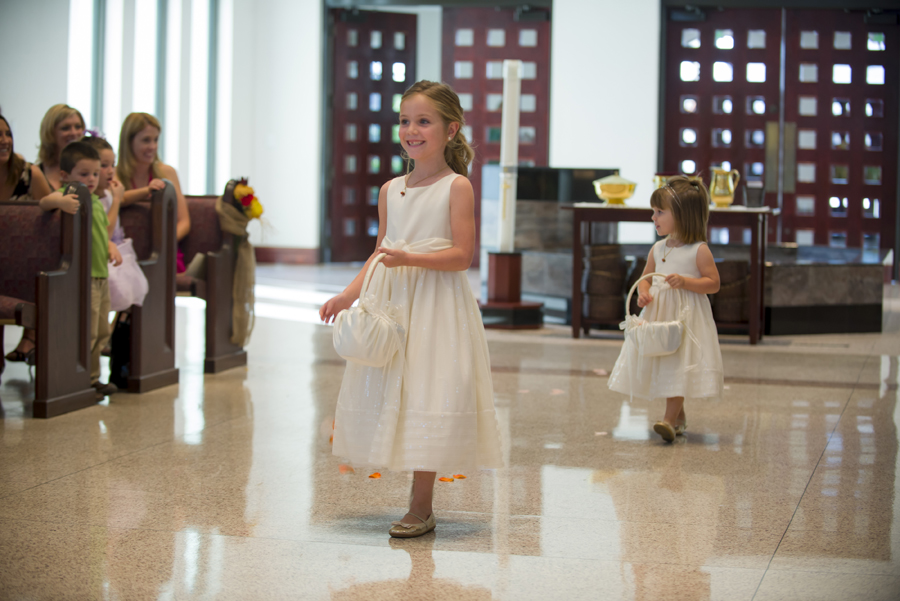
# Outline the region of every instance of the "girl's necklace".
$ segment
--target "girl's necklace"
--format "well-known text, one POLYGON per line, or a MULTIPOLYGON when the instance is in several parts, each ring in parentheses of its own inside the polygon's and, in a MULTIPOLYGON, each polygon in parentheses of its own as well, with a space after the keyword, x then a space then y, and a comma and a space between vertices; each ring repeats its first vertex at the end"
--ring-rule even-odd
MULTIPOLYGON (((418 184, 439 174, 445 170, 449 168, 446 164, 444 167, 437 171, 417 181, 416 184, 418 184)), ((409 185, 409 180, 412 172, 405 177, 404 184, 404 188, 401 192, 401 196, 405 196, 407 189, 409 185)))
POLYGON ((669 250, 664 250, 663 255, 662 262, 666 262, 666 258, 671 252, 677 248, 679 248, 679 246, 675 246, 669 247, 667 244, 664 248, 669 250))

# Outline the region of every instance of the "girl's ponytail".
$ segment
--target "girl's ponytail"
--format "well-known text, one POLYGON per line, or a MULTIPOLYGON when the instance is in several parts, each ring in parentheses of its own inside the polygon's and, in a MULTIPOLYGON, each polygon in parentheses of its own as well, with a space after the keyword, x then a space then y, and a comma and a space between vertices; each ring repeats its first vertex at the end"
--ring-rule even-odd
POLYGON ((467 177, 469 165, 473 162, 475 155, 474 150, 468 142, 461 128, 447 144, 444 151, 445 159, 448 165, 454 172, 467 177))

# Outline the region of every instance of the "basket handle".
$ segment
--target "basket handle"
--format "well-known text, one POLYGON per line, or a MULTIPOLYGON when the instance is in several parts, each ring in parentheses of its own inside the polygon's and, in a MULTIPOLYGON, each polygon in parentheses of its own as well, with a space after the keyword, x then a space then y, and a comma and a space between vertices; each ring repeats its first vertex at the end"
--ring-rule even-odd
POLYGON ((368 288, 371 278, 378 263, 382 261, 382 259, 386 257, 386 253, 379 253, 369 265, 364 280, 359 297, 361 301, 364 296, 368 288))
POLYGON ((641 276, 632 286, 629 292, 625 305, 625 310, 626 318, 630 316, 630 311, 629 311, 631 299, 639 283, 643 280, 650 277, 657 276, 666 277, 666 274, 652 272, 641 276))

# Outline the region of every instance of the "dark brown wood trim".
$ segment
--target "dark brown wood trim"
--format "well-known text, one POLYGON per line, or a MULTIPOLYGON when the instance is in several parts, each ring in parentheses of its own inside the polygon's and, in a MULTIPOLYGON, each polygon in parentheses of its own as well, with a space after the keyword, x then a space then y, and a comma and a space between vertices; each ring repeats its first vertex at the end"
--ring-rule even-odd
MULTIPOLYGON (((374 2, 370 0, 325 0, 326 8, 369 8, 376 6, 387 10, 392 6, 436 6, 459 7, 476 7, 480 8, 485 6, 484 0, 379 0, 374 2)), ((552 0, 530 0, 526 3, 522 0, 491 0, 490 7, 499 7, 516 8, 526 4, 533 7, 544 7, 548 8, 552 6, 552 0)))
POLYGON ((313 248, 261 247, 257 245, 254 249, 257 263, 272 263, 298 265, 307 265, 319 263, 319 249, 313 248))
POLYGON ((684 0, 661 0, 661 6, 684 9, 688 6, 710 10, 718 10, 722 8, 754 8, 821 9, 856 10, 864 10, 877 9, 890 11, 897 8, 896 0, 719 0, 712 2, 691 3, 684 0))

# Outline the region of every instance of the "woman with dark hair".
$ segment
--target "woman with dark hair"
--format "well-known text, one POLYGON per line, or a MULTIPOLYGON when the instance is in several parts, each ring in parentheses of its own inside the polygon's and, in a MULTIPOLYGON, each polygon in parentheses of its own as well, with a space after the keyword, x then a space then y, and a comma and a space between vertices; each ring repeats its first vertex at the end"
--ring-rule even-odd
POLYGON ((52 192, 43 176, 38 167, 27 162, 19 155, 15 153, 11 128, 7 119, 0 114, 0 202, 26 200, 39 200, 52 192))
MULTIPOLYGON (((11 128, 6 118, 0 115, 0 202, 39 200, 52 192, 38 167, 27 162, 19 155, 15 153, 11 128)), ((32 364, 34 360, 35 338, 34 330, 25 329, 17 347, 5 356, 7 360, 32 364)), ((2 344, 2 326, 0 326, 0 344, 2 344)))

